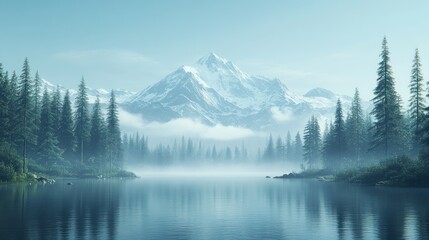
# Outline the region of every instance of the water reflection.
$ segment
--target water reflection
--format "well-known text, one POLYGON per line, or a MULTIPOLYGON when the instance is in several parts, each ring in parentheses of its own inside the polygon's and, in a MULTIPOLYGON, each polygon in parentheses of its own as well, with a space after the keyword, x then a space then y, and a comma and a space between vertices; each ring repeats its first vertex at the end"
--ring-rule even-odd
POLYGON ((51 185, 0 185, 0 239, 209 239, 429 239, 429 190, 359 186, 339 183, 326 183, 309 180, 286 180, 239 178, 145 178, 134 180, 77 180, 71 187, 61 181, 51 185))
POLYGON ((116 235, 119 201, 121 194, 120 182, 109 182, 105 184, 101 184, 96 181, 78 181, 74 186, 67 186, 64 181, 51 185, 27 185, 23 184, 7 185, 0 186, 0 233, 1 239, 110 239, 115 239, 116 235))

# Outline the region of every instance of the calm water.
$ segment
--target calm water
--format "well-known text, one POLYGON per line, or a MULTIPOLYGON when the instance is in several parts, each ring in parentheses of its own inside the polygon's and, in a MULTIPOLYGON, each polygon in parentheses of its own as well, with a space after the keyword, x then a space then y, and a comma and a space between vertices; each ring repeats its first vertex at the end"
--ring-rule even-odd
POLYGON ((243 177, 239 178, 201 177, 150 177, 133 180, 73 180, 73 186, 68 186, 64 180, 51 185, 0 185, 0 239, 194 239, 366 239, 429 239, 429 190, 357 186, 345 184, 320 182, 313 180, 283 180, 243 177))

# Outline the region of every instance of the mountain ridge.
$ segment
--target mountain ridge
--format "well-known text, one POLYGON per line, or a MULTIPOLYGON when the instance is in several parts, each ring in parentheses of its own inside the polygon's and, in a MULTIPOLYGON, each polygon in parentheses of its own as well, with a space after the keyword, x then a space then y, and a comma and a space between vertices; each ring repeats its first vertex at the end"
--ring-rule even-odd
MULTIPOLYGON (((213 53, 209 53, 192 64, 181 66, 154 84, 138 92, 134 92, 121 89, 114 90, 118 104, 123 110, 142 116, 142 121, 149 122, 167 122, 175 119, 186 118, 201 122, 208 125, 221 124, 227 126, 234 126, 247 128, 255 130, 262 130, 277 131, 287 126, 301 129, 311 115, 316 115, 322 122, 333 118, 337 99, 341 100, 345 109, 350 106, 352 97, 337 94, 327 89, 318 87, 311 89, 303 95, 297 94, 290 90, 285 83, 276 78, 272 79, 257 75, 255 76, 245 73, 232 62, 213 53)), ((88 88, 89 103, 94 103, 98 95, 102 104, 106 104, 110 97, 110 91, 100 88, 88 88)), ((57 86, 42 78, 41 85, 42 89, 46 86, 49 92, 55 91, 57 86)), ((77 91, 69 88, 71 99, 75 98, 77 91)), ((64 95, 67 89, 59 86, 61 94, 64 95)))
POLYGON ((271 79, 261 76, 252 76, 242 71, 232 62, 213 53, 209 53, 190 65, 183 65, 159 81, 136 94, 122 104, 125 109, 133 113, 141 114, 145 120, 152 121, 164 122, 179 118, 188 118, 197 120, 210 125, 220 124, 237 126, 260 130, 278 129, 279 126, 294 122, 302 124, 302 120, 314 114, 323 119, 330 119, 333 115, 337 99, 341 99, 345 107, 350 105, 351 97, 337 94, 323 88, 314 88, 303 95, 299 95, 290 90, 280 79, 271 79), (275 116, 275 114, 287 114, 291 116, 288 118, 275 116))

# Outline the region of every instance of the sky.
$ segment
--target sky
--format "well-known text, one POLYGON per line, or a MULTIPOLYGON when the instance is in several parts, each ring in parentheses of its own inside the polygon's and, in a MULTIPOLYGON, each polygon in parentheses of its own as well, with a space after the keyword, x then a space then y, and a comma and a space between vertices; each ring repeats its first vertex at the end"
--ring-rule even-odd
POLYGON ((375 84, 382 39, 386 35, 391 53, 391 62, 398 92, 402 95, 403 101, 407 101, 411 67, 415 49, 419 48, 423 66, 423 74, 429 77, 429 18, 427 12, 429 1, 369 0, 352 1, 268 0, 264 1, 238 0, 194 1, 190 0, 172 1, 144 1, 46 0, 42 1, 22 0, 3 0, 0 9, 1 35, 0 40, 0 61, 6 70, 20 70, 24 59, 28 56, 33 73, 38 70, 41 76, 50 82, 74 89, 83 75, 88 86, 94 88, 121 88, 134 91, 139 91, 158 81, 181 65, 191 64, 211 52, 230 60, 246 73, 280 79, 293 91, 302 94, 315 87, 323 87, 338 93, 352 95, 356 86, 365 100, 371 99, 375 84))

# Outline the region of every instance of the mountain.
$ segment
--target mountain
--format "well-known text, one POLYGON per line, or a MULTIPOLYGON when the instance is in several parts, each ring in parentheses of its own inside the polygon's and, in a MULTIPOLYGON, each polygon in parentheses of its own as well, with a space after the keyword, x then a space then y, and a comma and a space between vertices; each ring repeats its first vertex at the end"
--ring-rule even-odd
POLYGON ((347 96, 338 95, 328 90, 321 88, 315 88, 301 96, 289 90, 281 80, 246 74, 230 61, 218 56, 214 53, 210 53, 189 66, 182 66, 155 84, 134 95, 128 100, 123 102, 122 107, 131 112, 141 114, 146 121, 166 122, 178 118, 191 118, 212 125, 218 124, 238 126, 259 130, 277 130, 285 125, 290 126, 302 127, 308 117, 314 114, 323 119, 332 118, 335 109, 335 105, 338 98, 342 100, 345 107, 350 106, 351 98, 347 96))
POLYGON ((206 83, 217 91, 221 95, 238 107, 242 109, 256 110, 257 111, 270 106, 273 105, 296 103, 300 101, 299 97, 288 90, 286 86, 276 79, 270 79, 258 76, 251 76, 243 72, 235 65, 232 62, 220 57, 213 53, 210 53, 209 55, 200 59, 192 66, 206 83))
POLYGON ((167 121, 175 118, 186 117, 194 119, 198 119, 204 122, 214 123, 220 115, 228 115, 237 111, 236 106, 229 102, 215 90, 207 85, 200 77, 197 71, 191 67, 186 66, 182 66, 174 72, 170 74, 160 81, 151 87, 131 98, 127 105, 129 110, 136 112, 143 112, 146 120, 163 121, 167 121))
MULTIPOLYGON (((104 104, 108 103, 108 102, 110 98, 110 91, 106 90, 107 89, 100 88, 96 89, 88 88, 88 99, 90 103, 94 103, 97 97, 97 95, 100 99, 100 103, 104 104)), ((122 103, 128 101, 128 99, 136 94, 136 92, 134 92, 122 89, 115 89, 114 91, 117 103, 122 103)), ((41 93, 42 95, 44 90, 45 86, 47 90, 51 93, 57 90, 57 85, 55 85, 45 79, 41 79, 41 93)), ((68 89, 72 102, 75 98, 77 93, 77 90, 73 89, 68 89)), ((62 96, 64 96, 67 90, 67 89, 63 87, 58 85, 58 87, 62 96)))

